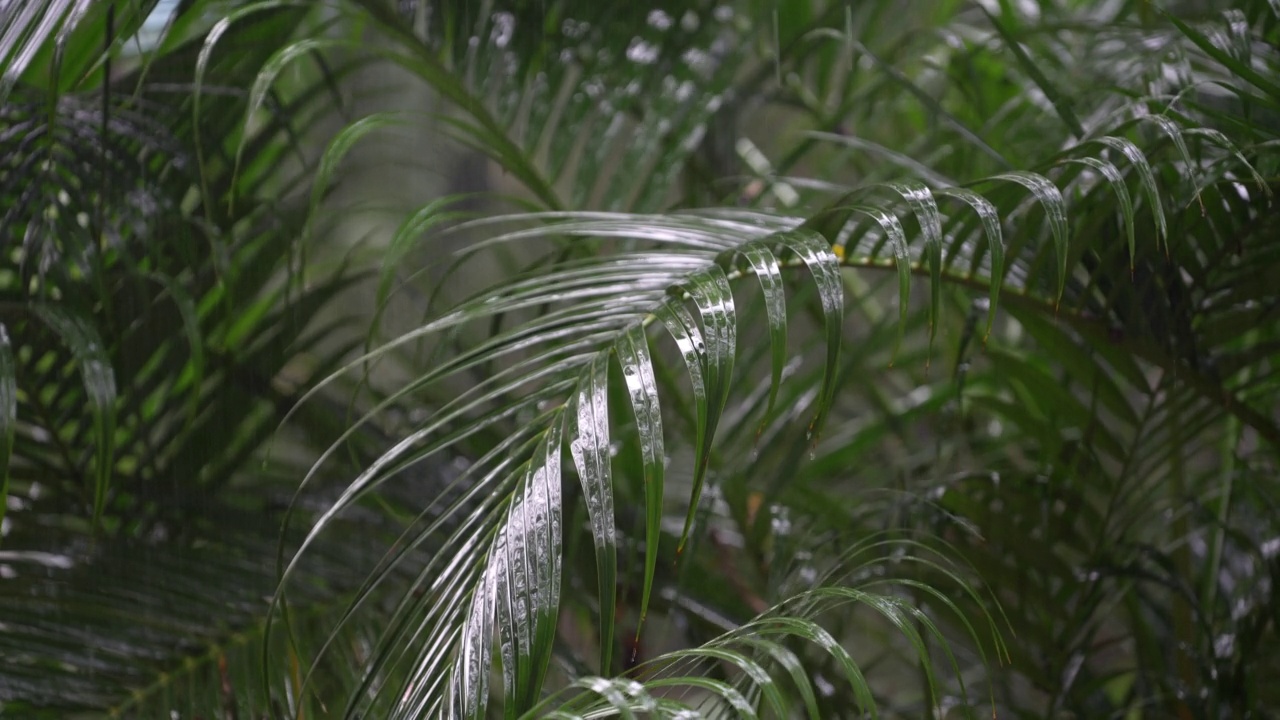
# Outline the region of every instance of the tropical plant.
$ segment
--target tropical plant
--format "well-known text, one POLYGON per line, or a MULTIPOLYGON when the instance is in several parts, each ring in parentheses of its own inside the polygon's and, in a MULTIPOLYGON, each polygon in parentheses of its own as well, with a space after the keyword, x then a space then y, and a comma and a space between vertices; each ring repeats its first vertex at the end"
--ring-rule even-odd
POLYGON ((909 16, 891 2, 395 2, 177 2, 160 33, 142 32, 157 2, 43 2, 0 6, 2 102, 0 410, 7 503, 0 559, 0 708, 13 716, 694 717, 778 716, 1261 717, 1277 705, 1280 525, 1276 518, 1280 310, 1269 280, 1280 266, 1280 226, 1272 202, 1280 160, 1280 7, 1255 1, 1224 11, 1193 4, 921 2, 909 16), (482 200, 441 191, 416 199, 390 233, 369 212, 439 157, 413 158, 430 133, 486 159, 494 191, 482 200), (396 86, 439 112, 387 111, 359 87, 394 66, 396 86), (367 152, 389 143, 399 166, 367 152))

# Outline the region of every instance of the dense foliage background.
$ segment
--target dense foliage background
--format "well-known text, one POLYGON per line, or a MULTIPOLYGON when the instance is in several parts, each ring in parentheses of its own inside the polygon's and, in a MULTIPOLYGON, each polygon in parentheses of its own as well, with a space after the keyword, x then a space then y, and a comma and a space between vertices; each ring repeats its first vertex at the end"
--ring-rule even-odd
POLYGON ((971 717, 1263 718, 1280 706, 1278 447, 1280 440, 1280 219, 1273 200, 1280 164, 1280 6, 1273 2, 957 2, 669 1, 651 3, 385 0, 0 0, 0 713, 7 717, 971 717))

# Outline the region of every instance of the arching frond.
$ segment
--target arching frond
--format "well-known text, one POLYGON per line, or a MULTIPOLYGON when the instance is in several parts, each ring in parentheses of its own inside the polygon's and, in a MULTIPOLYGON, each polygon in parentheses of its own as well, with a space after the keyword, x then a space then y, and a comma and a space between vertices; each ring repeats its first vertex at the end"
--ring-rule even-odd
MULTIPOLYGON (((1277 14, 1272 2, 1224 10, 1154 10, 1140 3, 933 3, 904 14, 888 3, 462 3, 384 1, 209 3, 184 4, 150 59, 114 73, 87 39, 68 55, 76 81, 17 62, 42 12, 98 43, 103 29, 47 2, 0 21, 0 60, 20 80, 0 109, 14 124, 0 178, 10 272, 0 275, 0 436, 12 503, 2 532, 12 579, 0 598, 27 626, 0 634, 12 664, 0 676, 5 711, 93 709, 361 717, 825 717, 856 713, 1227 717, 1275 704, 1264 674, 1275 666, 1276 303, 1268 275, 1276 264, 1277 14), (307 439, 271 448, 282 467, 311 466, 286 513, 275 595, 252 604, 232 589, 150 615, 202 639, 190 650, 147 652, 148 637, 84 610, 85 637, 120 652, 113 666, 70 648, 63 626, 36 617, 93 598, 115 613, 140 581, 130 571, 93 585, 94 568, 129 567, 145 536, 212 513, 209 494, 277 504, 279 483, 256 469, 269 425, 307 439), (424 122, 504 171, 511 215, 495 216, 466 196, 424 197, 372 255, 366 342, 309 322, 346 287, 319 249, 330 221, 363 211, 332 188, 378 203, 400 176, 362 194, 347 167, 374 134, 424 122), (365 64, 398 68, 434 112, 364 114, 348 80, 365 64), (50 569, 74 591, 46 604, 30 564, 80 562, 50 569), (79 694, 58 706, 32 676, 47 664, 79 694), (219 599, 232 602, 227 633, 203 623, 219 599), (328 116, 348 123, 316 148, 328 116)), ((216 521, 155 556, 154 598, 173 601, 210 580, 185 562, 200 542, 226 552, 206 563, 260 589, 271 573, 225 560, 262 554, 262 532, 218 536, 216 521)))

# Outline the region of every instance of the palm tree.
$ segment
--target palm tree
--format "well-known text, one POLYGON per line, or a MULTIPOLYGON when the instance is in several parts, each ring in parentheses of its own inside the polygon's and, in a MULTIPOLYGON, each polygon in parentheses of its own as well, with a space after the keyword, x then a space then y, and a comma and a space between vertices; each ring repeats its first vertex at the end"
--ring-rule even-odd
POLYGON ((1258 1, 1224 11, 1188 3, 918 3, 775 2, 622 4, 573 2, 176 2, 159 33, 142 32, 157 2, 39 2, 0 6, 1 128, 0 411, 7 510, 0 550, 0 705, 6 716, 227 717, 851 717, 855 716, 1244 717, 1278 705, 1276 495, 1278 307, 1268 282, 1280 261, 1272 199, 1280 157, 1280 10, 1258 1), (396 205, 443 154, 441 136, 485 161, 487 197, 433 192, 396 205), (391 72, 400 110, 364 88, 391 72))

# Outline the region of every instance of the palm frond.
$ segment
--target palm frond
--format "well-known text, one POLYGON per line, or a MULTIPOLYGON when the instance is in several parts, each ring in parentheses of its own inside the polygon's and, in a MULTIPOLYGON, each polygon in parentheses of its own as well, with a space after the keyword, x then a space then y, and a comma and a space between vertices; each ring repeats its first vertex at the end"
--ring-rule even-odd
MULTIPOLYGON (((31 717, 56 717, 85 712, 103 712, 109 717, 148 717, 218 708, 219 712, 252 716, 297 711, 296 676, 274 674, 270 685, 263 684, 262 666, 295 666, 300 648, 282 639, 264 651, 261 638, 275 582, 275 571, 261 559, 271 555, 280 539, 274 513, 218 506, 205 514, 202 527, 171 525, 153 529, 150 536, 102 546, 88 545, 75 529, 44 528, 30 533, 27 517, 41 512, 41 500, 31 499, 15 519, 18 529, 6 539, 21 549, 0 551, 4 580, 0 603, 4 609, 0 693, 6 712, 31 717)), ((310 585, 292 594, 292 619, 299 628, 323 628, 340 612, 357 577, 348 570, 376 559, 378 524, 368 515, 346 522, 347 532, 370 538, 368 543, 338 542, 316 550, 309 563, 310 585)), ((330 694, 357 684, 360 662, 351 656, 380 629, 375 624, 348 633, 340 661, 324 668, 330 694)))
MULTIPOLYGON (((617 432, 632 427, 636 438, 649 438, 632 470, 636 478, 657 482, 656 435, 668 427, 660 398, 680 397, 671 374, 660 367, 673 350, 684 359, 693 412, 685 414, 691 453, 683 527, 673 535, 678 559, 696 517, 712 454, 712 440, 726 415, 736 359, 742 352, 736 336, 738 302, 730 284, 747 275, 756 276, 774 310, 769 313, 770 335, 784 338, 777 269, 807 267, 818 284, 801 305, 813 310, 828 356, 819 391, 805 400, 814 432, 829 411, 838 368, 844 284, 837 268, 898 268, 900 305, 910 300, 912 274, 929 276, 929 325, 943 323, 944 283, 985 290, 993 318, 999 302, 1033 323, 1054 322, 1114 348, 1084 357, 1082 368, 1135 356, 1181 381, 1172 406, 1138 412, 1126 396, 1135 386, 1104 395, 1109 407, 1160 448, 1178 447, 1167 432, 1192 415, 1206 428, 1221 415, 1204 413, 1219 406, 1262 437, 1275 437, 1275 421, 1196 369, 1202 365, 1193 310, 1173 287, 1168 261, 1193 264, 1186 271, 1231 272, 1232 263, 1202 264, 1200 257, 1223 258, 1216 232, 1203 237, 1187 225, 1200 203, 1236 204, 1223 218, 1262 220, 1258 207, 1246 210, 1222 190, 1257 181, 1253 165, 1227 137, 1205 124, 1214 117, 1167 110, 1152 123, 1146 104, 1132 104, 1106 119, 1071 113, 1067 131, 1084 135, 1064 148, 1041 156, 1034 170, 1003 171, 965 187, 932 187, 916 181, 869 184, 845 193, 805 219, 762 215, 757 212, 618 217, 572 213, 531 218, 548 224, 499 236, 466 251, 471 254, 543 238, 554 253, 555 238, 606 238, 616 250, 595 259, 538 265, 516 280, 490 288, 359 362, 487 320, 497 333, 374 406, 369 418, 436 383, 457 381, 481 362, 493 372, 445 405, 351 484, 348 496, 333 513, 395 480, 396 472, 441 454, 481 456, 465 477, 479 505, 454 504, 462 529, 445 536, 441 552, 457 570, 423 582, 450 583, 436 601, 404 612, 424 653, 416 662, 409 700, 396 706, 404 717, 445 711, 482 715, 488 702, 490 644, 500 639, 504 706, 518 713, 530 709, 531 687, 551 660, 547 626, 561 611, 550 579, 559 574, 552 534, 569 511, 553 507, 563 441, 580 480, 599 586, 590 607, 598 619, 602 671, 616 669, 613 650, 617 551, 615 516, 620 490, 636 481, 613 475, 619 461, 609 459, 617 432), (662 323, 677 347, 656 347, 644 328, 662 323), (616 386, 607 358, 620 358, 619 372, 630 380, 616 386), (923 237, 907 243, 902 220, 910 219, 923 237), (614 387, 630 413, 610 407, 614 387), (1159 172, 1195 182, 1158 183, 1159 172), (1214 138, 1194 147, 1169 138, 1214 138), (741 271, 728 261, 736 252, 747 256, 741 271), (1132 293, 1140 293, 1144 310, 1136 315, 1132 293), (1094 208, 1082 216, 1072 206, 1094 208)), ((979 412, 993 411, 1047 443, 1067 428, 1079 427, 1104 455, 1102 468, 1115 466, 1141 473, 1155 484, 1168 455, 1142 456, 1144 443, 1109 442, 1118 429, 1096 427, 1096 400, 1091 404, 1057 388, 1055 377, 995 351, 988 351, 999 390, 989 399, 981 390, 989 380, 970 369, 964 396, 979 412), (1003 399, 1011 379, 1028 389, 1014 401, 1003 399)), ((755 412, 774 406, 786 353, 767 353, 770 381, 755 412)), ((652 538, 665 513, 654 485, 636 497, 645 498, 645 536, 652 538)), ((652 597, 658 549, 645 542, 641 597, 652 597)), ((741 444, 755 435, 747 429, 770 418, 733 413, 736 432, 724 433, 741 444)), ((388 647, 384 671, 420 653, 400 638, 388 647)), ((1267 252, 1261 235, 1236 233, 1245 252, 1267 252)), ((1144 370, 1127 375, 1139 389, 1163 397, 1144 381, 1144 370)), ((1032 79, 1045 91, 1053 81, 1045 75, 1032 79)), ((398 698, 402 688, 370 686, 398 698)), ((1081 607, 1089 613, 1100 607, 1096 598, 1081 607)), ((414 542, 429 542, 430 526, 414 542)), ((736 457, 755 457, 749 446, 736 457)))
MULTIPOLYGON (((164 509, 201 516, 188 492, 245 493, 246 466, 277 418, 327 444, 288 509, 276 595, 233 619, 262 653, 222 652, 227 637, 175 612, 197 644, 186 691, 161 679, 182 651, 139 669, 148 639, 125 633, 126 658, 110 669, 71 655, 58 626, 13 636, 23 684, 5 709, 35 710, 30 669, 51 658, 89 709, 133 688, 150 686, 119 714, 188 702, 190 711, 393 717, 834 716, 850 712, 1209 717, 1248 713, 1273 699, 1254 668, 1273 667, 1275 626, 1276 305, 1266 274, 1276 263, 1277 13, 1273 2, 1191 14, 1127 3, 935 4, 909 16, 884 3, 675 3, 649 8, 573 2, 349 2, 327 5, 186 3, 152 56, 117 81, 87 39, 76 43, 77 80, 29 72, 3 105, 20 129, 0 140, 39 150, 0 170, 6 227, 25 243, 1 282, 13 352, 0 355, 2 425, 15 436, 6 547, 16 563, 73 556, 63 546, 104 532, 73 523, 72 540, 47 551, 33 528, 97 512, 111 542, 82 555, 86 573, 167 523, 164 509), (416 115, 381 113, 350 121, 318 156, 308 150, 345 78, 366 63, 396 65, 451 106, 429 121, 521 184, 509 206, 543 211, 466 220, 479 206, 459 197, 428 198, 399 225, 382 260, 364 353, 310 352, 328 330, 307 323, 346 286, 316 269, 316 243, 345 208, 332 192, 365 137, 420 121, 416 115), (379 328, 396 298, 420 294, 425 320, 384 342, 379 328), (342 553, 354 520, 372 516, 384 554, 342 553), (140 189, 164 212, 132 211, 123 188, 140 189), (176 227, 178 239, 152 254, 131 249, 176 227), (968 691, 990 682, 990 709, 968 691), (45 499, 45 477, 67 478, 45 499), (1006 648, 993 617, 1014 630, 1006 648), (29 188, 16 170, 44 172, 29 188)), ((158 598, 207 581, 165 558, 158 598)), ((128 589, 105 582, 103 607, 116 607, 128 589)), ((239 570, 258 587, 270 577, 259 567, 239 570)), ((260 548, 261 535, 214 546, 260 548)), ((272 451, 289 468, 297 447, 272 451)), ((3 44, 4 63, 27 51, 3 44)))
MULTIPOLYGON (((0 296, 6 340, 0 382, 5 402, 3 581, 5 667, 0 670, 0 704, 5 712, 45 717, 85 711, 144 717, 180 706, 258 713, 289 707, 288 680, 262 693, 259 645, 275 577, 266 559, 278 541, 276 514, 286 501, 269 494, 281 485, 264 470, 246 471, 312 371, 323 375, 359 338, 340 316, 321 326, 314 321, 358 276, 312 270, 307 288, 293 288, 284 277, 305 208, 273 197, 307 174, 305 157, 299 168, 279 167, 294 134, 307 132, 316 115, 314 87, 282 91, 270 115, 237 139, 246 146, 238 177, 227 157, 226 139, 243 114, 242 99, 201 115, 202 136, 192 128, 189 91, 174 95, 170 82, 193 66, 201 41, 172 35, 161 64, 122 61, 101 33, 131 35, 153 3, 98 3, 72 29, 38 47, 47 56, 60 43, 64 69, 84 66, 83 76, 41 78, 48 63, 33 65, 0 106, 6 125, 0 181, 0 296), (226 582, 221 594, 203 586, 226 582), (75 652, 76 643, 102 652, 75 652)), ((346 555, 326 566, 330 582, 296 594, 306 621, 320 625, 359 578, 344 571, 363 562, 346 555)), ((209 64, 207 80, 223 91, 255 75, 243 56, 209 64)), ((293 31, 289 16, 268 15, 253 33, 293 31)), ((332 424, 332 410, 307 415, 307 431, 323 435, 332 424)), ((187 32, 206 4, 190 2, 174 26, 187 32)), ((284 667, 296 649, 280 642, 267 662, 284 667)), ((336 676, 351 679, 353 662, 336 676)))

